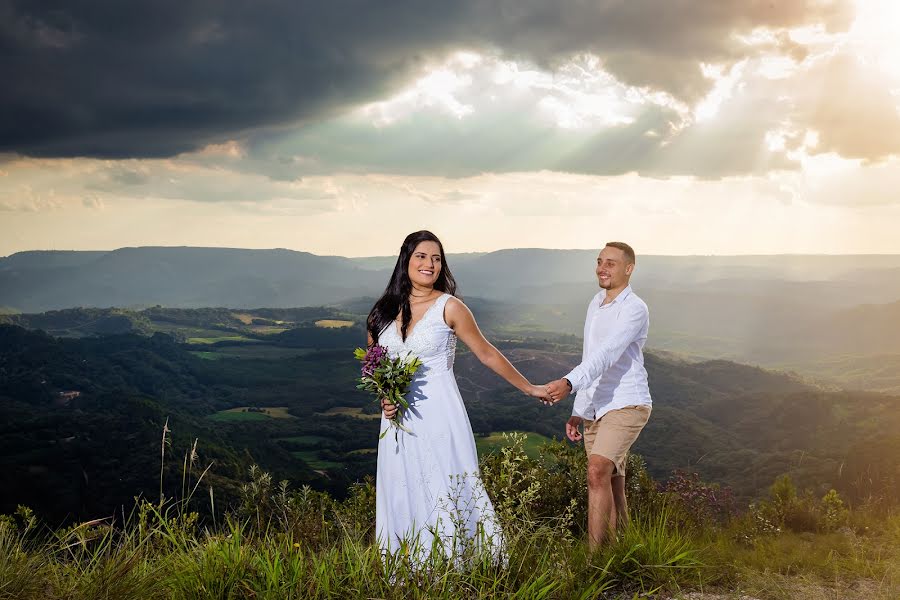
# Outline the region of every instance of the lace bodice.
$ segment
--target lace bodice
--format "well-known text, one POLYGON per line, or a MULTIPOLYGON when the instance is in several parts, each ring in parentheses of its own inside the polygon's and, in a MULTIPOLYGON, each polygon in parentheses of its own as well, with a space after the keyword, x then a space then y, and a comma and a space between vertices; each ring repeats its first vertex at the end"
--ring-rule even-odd
POLYGON ((398 325, 395 321, 388 324, 379 336, 379 344, 387 348, 392 357, 404 354, 411 354, 422 360, 423 364, 418 373, 423 374, 434 371, 439 372, 452 370, 454 362, 457 338, 453 331, 444 320, 444 307, 453 295, 443 293, 429 308, 408 334, 405 342, 401 339, 398 325))

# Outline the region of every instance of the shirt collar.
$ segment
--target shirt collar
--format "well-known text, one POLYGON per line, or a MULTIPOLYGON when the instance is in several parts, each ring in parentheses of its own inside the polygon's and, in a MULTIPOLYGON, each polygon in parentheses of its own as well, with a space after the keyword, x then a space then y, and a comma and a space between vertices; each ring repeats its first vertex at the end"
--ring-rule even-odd
MULTIPOLYGON (((610 306, 625 300, 632 292, 632 289, 630 285, 628 285, 622 291, 613 301, 607 305, 610 306)), ((601 290, 599 298, 598 306, 602 307, 607 294, 607 290, 601 290)))

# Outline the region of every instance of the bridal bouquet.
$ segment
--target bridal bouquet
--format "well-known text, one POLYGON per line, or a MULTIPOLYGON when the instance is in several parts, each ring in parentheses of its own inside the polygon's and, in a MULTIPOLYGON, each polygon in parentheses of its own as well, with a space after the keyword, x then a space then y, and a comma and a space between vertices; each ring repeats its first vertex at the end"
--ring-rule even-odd
MULTIPOLYGON (((375 345, 365 350, 358 347, 354 352, 354 357, 362 362, 361 375, 357 388, 373 393, 377 402, 384 398, 398 407, 397 412, 391 420, 396 439, 400 430, 410 433, 412 432, 401 424, 405 410, 409 408, 409 404, 405 397, 415 373, 422 364, 421 360, 410 354, 391 359, 388 354, 387 349, 379 345, 375 345)), ((386 429, 381 434, 379 440, 387 433, 386 429)))

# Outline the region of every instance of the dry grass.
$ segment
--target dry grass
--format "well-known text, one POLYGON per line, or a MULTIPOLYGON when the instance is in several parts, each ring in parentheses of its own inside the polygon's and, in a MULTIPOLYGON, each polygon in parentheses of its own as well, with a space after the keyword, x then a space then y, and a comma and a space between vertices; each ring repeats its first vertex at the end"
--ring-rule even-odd
POLYGON ((315 326, 322 328, 337 328, 350 327, 354 325, 354 321, 327 319, 315 321, 315 326))
POLYGON ((355 418, 365 420, 377 420, 381 418, 380 413, 371 414, 367 413, 363 413, 361 408, 345 407, 333 407, 324 412, 314 414, 317 416, 322 416, 326 417, 333 416, 342 416, 355 418))

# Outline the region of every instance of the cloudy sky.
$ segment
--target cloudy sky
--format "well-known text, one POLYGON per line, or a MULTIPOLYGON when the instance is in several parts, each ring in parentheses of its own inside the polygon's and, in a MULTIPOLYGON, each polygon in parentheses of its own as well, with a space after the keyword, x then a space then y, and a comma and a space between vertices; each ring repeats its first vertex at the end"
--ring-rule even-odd
POLYGON ((614 238, 631 242, 639 252, 656 254, 899 253, 900 239, 900 4, 894 0, 340 0, 132 0, 0 0, 0 256, 31 249, 106 249, 142 245, 286 248, 350 256, 393 254, 407 232, 428 227, 440 236, 451 253, 517 247, 592 248, 614 238))

